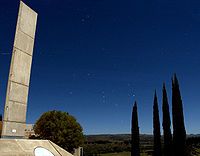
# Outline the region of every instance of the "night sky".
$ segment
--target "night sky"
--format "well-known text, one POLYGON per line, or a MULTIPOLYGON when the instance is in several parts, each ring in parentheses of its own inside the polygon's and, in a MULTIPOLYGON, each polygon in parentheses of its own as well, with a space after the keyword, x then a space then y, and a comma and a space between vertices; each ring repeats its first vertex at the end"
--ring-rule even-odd
MULTIPOLYGON (((60 110, 68 112, 77 118, 78 122, 82 125, 85 134, 120 133, 130 133, 130 122, 133 102, 137 100, 138 104, 139 124, 141 133, 152 133, 152 110, 154 89, 157 89, 160 113, 160 118, 162 117, 161 108, 161 103, 162 83, 166 82, 170 106, 171 109, 171 78, 173 73, 177 73, 180 85, 185 115, 185 125, 188 133, 200 133, 200 127, 199 123, 200 115, 200 42, 200 0, 151 0, 24 0, 25 3, 38 12, 38 20, 35 44, 29 95, 27 118, 27 123, 34 123, 40 116, 43 113, 50 110, 60 110)), ((3 113, 6 89, 18 10, 19 4, 19 0, 0 0, 0 113, 3 113)))

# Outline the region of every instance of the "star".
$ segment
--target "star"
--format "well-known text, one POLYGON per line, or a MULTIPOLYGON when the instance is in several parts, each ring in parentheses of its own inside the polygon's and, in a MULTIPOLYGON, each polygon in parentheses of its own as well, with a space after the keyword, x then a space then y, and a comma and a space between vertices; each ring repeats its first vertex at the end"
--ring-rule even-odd
POLYGON ((82 17, 81 22, 84 23, 85 21, 84 17, 83 19, 82 17))
POLYGON ((116 107, 120 106, 118 104, 114 104, 115 108, 116 107))
POLYGON ((89 19, 90 17, 90 15, 86 15, 86 18, 89 19))
POLYGON ((100 49, 103 51, 105 51, 105 48, 103 47, 100 49))

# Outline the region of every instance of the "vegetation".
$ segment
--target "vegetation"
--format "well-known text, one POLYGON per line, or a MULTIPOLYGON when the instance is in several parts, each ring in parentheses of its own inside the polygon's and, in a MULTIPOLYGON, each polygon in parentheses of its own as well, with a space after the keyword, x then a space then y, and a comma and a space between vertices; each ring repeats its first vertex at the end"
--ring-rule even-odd
MULTIPOLYGON (((86 138, 83 148, 84 146, 84 156, 92 156, 96 155, 109 156, 126 156, 131 155, 131 134, 117 134, 115 135, 89 135, 84 137, 86 138), (121 150, 117 150, 115 151, 116 148, 121 148, 121 150)), ((140 134, 140 156, 152 156, 153 154, 153 136, 151 135, 146 135, 142 134, 141 136, 140 134)), ((200 156, 200 136, 196 135, 188 135, 187 138, 187 150, 189 155, 187 156, 200 156)), ((163 142, 163 137, 161 137, 161 142, 163 142)))
POLYGON ((187 155, 190 156, 200 156, 200 136, 195 137, 197 136, 193 136, 188 138, 187 138, 186 142, 187 150, 187 155))
MULTIPOLYGON (((121 152, 119 153, 112 153, 100 154, 100 156, 129 156, 132 154, 129 152, 121 152)), ((148 156, 148 154, 144 153, 139 154, 142 156, 148 156)))
POLYGON ((139 138, 139 133, 138 118, 137 108, 137 104, 136 101, 133 107, 132 116, 132 127, 131 129, 132 133, 131 137, 132 135, 131 142, 131 156, 140 156, 140 148, 139 141, 140 143, 139 138))
POLYGON ((113 142, 111 143, 104 143, 106 144, 100 143, 90 144, 86 144, 83 146, 84 150, 84 155, 87 156, 97 155, 102 154, 109 153, 113 153, 117 152, 117 153, 126 151, 130 151, 130 145, 128 145, 122 142, 113 142))
POLYGON ((100 156, 130 156, 132 154, 129 152, 121 152, 119 153, 112 153, 100 154, 100 156))
MULTIPOLYGON (((84 155, 87 156, 98 155, 111 153, 111 154, 115 153, 121 154, 126 153, 128 152, 131 156, 131 134, 119 134, 115 135, 92 135, 86 136, 86 140, 84 146, 84 155)), ((151 135, 140 135, 140 156, 143 156, 145 152, 147 155, 147 153, 151 154, 153 150, 153 136, 151 135)))
POLYGON ((186 132, 184 122, 184 118, 182 102, 180 93, 178 80, 175 74, 172 80, 172 101, 173 133, 173 138, 171 131, 171 124, 169 107, 166 88, 164 83, 163 86, 162 106, 163 118, 162 126, 163 128, 163 138, 161 137, 160 128, 160 122, 159 115, 158 102, 156 92, 154 96, 153 111, 153 135, 139 135, 138 115, 137 108, 137 104, 135 101, 132 111, 132 120, 131 135, 127 134, 119 135, 94 135, 86 136, 86 139, 84 140, 82 129, 80 125, 75 118, 67 113, 59 111, 50 111, 43 114, 35 124, 34 128, 37 138, 46 139, 51 140, 65 149, 70 152, 75 148, 83 144, 84 152, 84 156, 128 156, 128 155, 135 156, 163 156, 161 155, 168 156, 200 156, 200 137, 188 137, 186 140, 186 132), (163 152, 162 149, 162 142, 163 144, 163 152))
POLYGON ((158 105, 156 91, 154 97, 153 113, 153 125, 154 141, 154 156, 161 156, 161 141, 160 126, 159 114, 158 105))
POLYGON ((172 154, 172 142, 171 125, 170 114, 169 110, 169 106, 167 96, 167 92, 165 86, 165 84, 163 84, 163 93, 162 104, 163 118, 163 122, 162 124, 163 128, 164 144, 164 151, 163 149, 164 156, 171 156, 172 154))
POLYGON ((155 156, 163 156, 161 155, 168 156, 200 156, 200 137, 188 137, 186 140, 186 132, 184 122, 183 106, 182 103, 178 80, 175 74, 172 80, 172 100, 173 134, 173 138, 171 131, 171 124, 169 106, 167 96, 167 92, 164 83, 163 86, 162 108, 163 116, 163 120, 162 124, 163 128, 163 138, 161 138, 160 127, 159 113, 157 96, 155 91, 153 107, 153 137, 148 135, 139 135, 138 117, 137 110, 137 106, 136 101, 133 107, 132 114, 132 125, 131 129, 132 135, 108 135, 92 136, 88 136, 85 143, 84 152, 85 156, 91 155, 114 156, 126 156, 131 154, 131 156, 139 156, 137 155, 146 156, 152 156, 152 154, 155 156), (162 149, 162 144, 163 142, 163 152, 162 149))
POLYGON ((43 114, 37 121, 34 126, 35 135, 42 139, 45 139, 50 140, 57 144, 63 148, 70 152, 73 152, 73 149, 78 147, 83 144, 84 140, 83 131, 82 133, 82 128, 79 123, 78 123, 74 117, 65 112, 57 111, 53 110, 55 111, 50 111, 43 114))
POLYGON ((178 80, 175 74, 172 81, 172 107, 173 125, 173 151, 175 156, 177 155, 186 156, 186 134, 184 122, 183 108, 182 104, 181 95, 180 93, 178 80))

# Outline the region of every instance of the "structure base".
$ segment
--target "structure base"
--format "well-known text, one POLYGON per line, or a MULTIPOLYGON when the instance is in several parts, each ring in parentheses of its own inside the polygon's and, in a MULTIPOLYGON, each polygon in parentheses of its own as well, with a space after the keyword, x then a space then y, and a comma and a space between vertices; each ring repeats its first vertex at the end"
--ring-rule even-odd
POLYGON ((48 140, 39 140, 21 139, 0 139, 0 155, 3 156, 44 156, 42 155, 49 156, 73 156, 72 154, 66 151, 57 145, 52 142, 48 140))

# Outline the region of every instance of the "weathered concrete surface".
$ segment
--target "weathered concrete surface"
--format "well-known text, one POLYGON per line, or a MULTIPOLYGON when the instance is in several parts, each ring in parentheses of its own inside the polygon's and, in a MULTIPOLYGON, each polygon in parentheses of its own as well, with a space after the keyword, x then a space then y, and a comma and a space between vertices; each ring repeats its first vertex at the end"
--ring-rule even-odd
MULTIPOLYGON (((19 137, 24 136, 25 130, 24 132, 26 125, 25 123, 11 122, 3 121, 3 128, 5 129, 2 129, 2 135, 3 133, 5 134, 3 131, 3 130, 6 131, 6 137, 10 138, 9 137, 15 138, 16 137, 17 138, 21 138, 19 137), (18 136, 13 135, 17 133, 17 135, 18 136), (14 137, 12 136, 16 136, 14 137), (7 126, 4 126, 5 125, 7 126)), ((1 147, 1 143, 0 145, 1 147)))
POLYGON ((32 59, 34 43, 35 34, 37 19, 37 13, 30 8, 22 2, 20 0, 20 4, 18 17, 15 36, 14 44, 11 63, 10 67, 10 71, 8 81, 6 99, 5 105, 3 122, 2 137, 24 137, 24 133, 26 120, 26 115, 28 96, 30 78, 31 70, 32 59))
POLYGON ((42 147, 46 149, 56 156, 73 156, 72 154, 66 151, 52 142, 47 140, 38 140, 20 139, 0 139, 0 155, 3 156, 35 156, 34 153, 35 148, 40 147, 42 147))
POLYGON ((75 150, 73 155, 76 156, 83 156, 83 147, 80 147, 76 149, 75 150))
POLYGON ((28 55, 28 54, 21 51, 15 48, 14 47, 14 52, 13 56, 14 54, 12 65, 12 75, 10 75, 10 80, 14 82, 16 82, 22 85, 28 86, 29 84, 31 68, 32 60, 32 56, 28 55))

